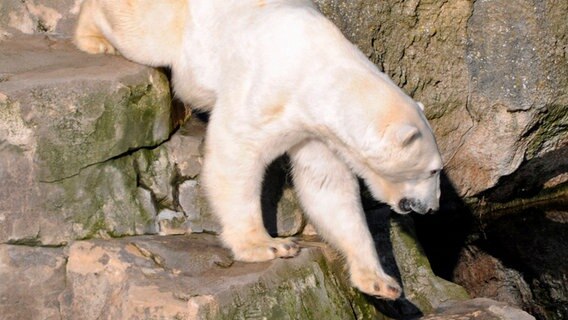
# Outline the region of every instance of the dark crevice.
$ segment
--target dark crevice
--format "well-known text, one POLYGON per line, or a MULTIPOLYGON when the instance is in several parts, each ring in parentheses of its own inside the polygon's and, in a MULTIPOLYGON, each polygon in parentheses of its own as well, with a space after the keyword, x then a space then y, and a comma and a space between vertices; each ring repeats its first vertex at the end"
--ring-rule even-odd
POLYGON ((132 148, 130 148, 126 151, 101 161, 95 162, 87 165, 81 168, 75 173, 67 176, 52 180, 41 180, 38 182, 45 183, 58 183, 63 181, 80 175, 82 171, 88 168, 99 165, 107 163, 126 157, 134 155, 137 152, 143 150, 154 150, 159 147, 168 142, 177 131, 180 128, 174 128, 167 138, 155 145, 149 146, 143 146, 132 148))
POLYGON ((498 186, 483 192, 480 196, 489 202, 503 203, 514 199, 534 197, 544 190, 544 186, 546 182, 555 177, 568 173, 568 144, 558 149, 547 153, 539 157, 524 162, 513 174, 499 178, 498 186))

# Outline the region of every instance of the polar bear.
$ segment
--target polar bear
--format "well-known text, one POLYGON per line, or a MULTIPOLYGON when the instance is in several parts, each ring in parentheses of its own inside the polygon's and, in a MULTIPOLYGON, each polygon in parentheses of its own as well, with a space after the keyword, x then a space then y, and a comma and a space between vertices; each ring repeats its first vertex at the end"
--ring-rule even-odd
POLYGON ((353 285, 367 294, 387 299, 397 299, 401 293, 400 285, 382 269, 362 210, 357 175, 363 178, 376 199, 388 204, 395 211, 402 214, 412 211, 426 213, 437 209, 440 195, 439 178, 442 162, 433 133, 424 115, 422 105, 413 101, 355 47, 308 0, 84 0, 74 38, 77 47, 89 53, 119 53, 132 61, 152 66, 167 66, 171 68, 174 91, 179 98, 197 108, 211 113, 207 131, 205 160, 202 176, 205 191, 215 213, 222 225, 221 238, 237 260, 254 262, 295 256, 301 248, 292 238, 271 238, 263 226, 260 199, 262 179, 266 166, 278 156, 288 152, 292 162, 294 185, 305 212, 322 236, 345 256, 353 285))

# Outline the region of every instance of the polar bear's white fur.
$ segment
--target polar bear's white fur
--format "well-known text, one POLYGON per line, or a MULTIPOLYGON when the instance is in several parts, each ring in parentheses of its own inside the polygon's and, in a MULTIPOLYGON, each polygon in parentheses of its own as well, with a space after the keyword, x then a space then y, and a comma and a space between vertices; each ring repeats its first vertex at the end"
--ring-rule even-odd
POLYGON ((442 163, 434 137, 419 104, 406 95, 341 34, 339 30, 316 10, 310 0, 86 0, 83 4, 74 40, 79 48, 90 53, 119 53, 132 61, 153 66, 168 66, 172 68, 174 89, 179 98, 197 108, 211 112, 208 129, 203 181, 210 202, 223 227, 222 239, 239 261, 260 261, 297 255, 299 248, 291 239, 270 238, 263 226, 260 201, 261 184, 266 165, 284 152, 292 158, 294 183, 305 211, 322 236, 342 252, 348 263, 352 283, 364 293, 395 300, 402 292, 397 282, 382 270, 361 206, 356 174, 364 178, 374 196, 400 213, 412 211, 423 213, 439 208, 439 175, 442 163))

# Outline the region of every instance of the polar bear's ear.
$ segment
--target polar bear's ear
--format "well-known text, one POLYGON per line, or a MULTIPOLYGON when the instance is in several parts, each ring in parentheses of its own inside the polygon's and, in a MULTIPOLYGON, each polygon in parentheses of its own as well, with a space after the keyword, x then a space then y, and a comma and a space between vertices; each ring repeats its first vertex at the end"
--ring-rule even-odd
POLYGON ((415 139, 419 138, 421 134, 418 128, 412 125, 407 124, 403 124, 397 127, 396 130, 396 138, 399 144, 403 147, 404 147, 408 145, 414 141, 415 139))
POLYGON ((417 104, 422 111, 424 111, 424 106, 421 102, 417 102, 417 104))

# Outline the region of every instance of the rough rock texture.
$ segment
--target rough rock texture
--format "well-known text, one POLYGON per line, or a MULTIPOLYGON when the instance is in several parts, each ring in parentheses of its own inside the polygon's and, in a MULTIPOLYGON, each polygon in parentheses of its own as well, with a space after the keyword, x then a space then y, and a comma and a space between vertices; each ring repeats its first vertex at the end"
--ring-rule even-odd
POLYGON ((81 0, 28 0, 24 1, 16 0, 3 0, 0 4, 0 39, 2 39, 2 32, 9 33, 16 31, 28 34, 41 33, 50 33, 71 34, 79 11, 81 0))
POLYGON ((404 295, 400 301, 386 309, 379 309, 395 319, 402 318, 411 318, 426 313, 430 313, 443 303, 452 300, 465 300, 470 297, 462 287, 438 277, 433 273, 427 258, 419 243, 417 243, 412 219, 408 216, 401 216, 393 213, 385 207, 367 210, 367 220, 384 268, 387 273, 397 278, 403 287, 404 295))
POLYGON ((532 306, 533 296, 528 285, 520 272, 512 268, 508 268, 498 259, 482 251, 478 248, 474 246, 470 246, 465 249, 455 270, 455 281, 467 289, 470 294, 474 297, 490 297, 498 301, 505 302, 525 310, 530 310, 532 306))
MULTIPOLYGON (((406 1, 398 0, 374 1, 314 0, 322 12, 331 18, 350 39, 368 56, 410 94, 425 104, 446 161, 446 170, 459 194, 470 197, 482 194, 491 201, 502 202, 517 197, 516 189, 525 189, 525 197, 545 189, 567 182, 568 104, 568 26, 564 19, 568 12, 568 2, 552 0, 524 0, 514 3, 505 0, 491 1, 474 1, 468 0, 446 1, 418 0, 406 1), (538 165, 541 175, 533 175, 534 170, 525 170, 538 165), (498 146, 500 153, 493 152, 498 146), (507 188, 498 188, 502 183, 507 188)), ((16 30, 27 33, 71 34, 81 0, 24 1, 8 0, 0 3, 0 40, 16 30)))
POLYGON ((298 258, 251 264, 233 262, 226 249, 221 248, 217 239, 209 235, 131 237, 118 240, 96 240, 75 242, 65 250, 58 248, 29 248, 24 246, 0 245, 0 281, 4 284, 0 289, 0 313, 3 319, 210 319, 248 319, 258 317, 269 319, 374 319, 379 315, 358 292, 346 287, 331 271, 330 266, 324 257, 321 244, 310 242, 298 258))
MULTIPOLYGON (((206 233, 181 236, 143 236, 118 239, 78 241, 64 248, 31 248, 26 246, 0 245, 0 282, 6 285, 0 287, 0 313, 3 319, 198 319, 248 319, 253 318, 280 319, 387 319, 376 310, 370 300, 346 285, 342 262, 321 242, 305 239, 300 242, 303 247, 300 255, 293 259, 281 259, 263 263, 246 263, 234 262, 226 249, 221 247, 217 238, 206 233)), ((521 311, 493 301, 478 299, 467 303, 452 301, 438 303, 435 313, 426 319, 455 319, 454 314, 486 314, 503 316, 483 319, 533 319, 521 311)), ((380 309, 391 311, 403 303, 382 302, 374 300, 380 309)))
POLYGON ((16 246, 0 244, 0 314, 2 319, 7 320, 30 319, 41 319, 50 320, 61 319, 59 306, 58 295, 65 289, 66 265, 66 257, 63 248, 45 248, 21 246, 16 246))
POLYGON ((90 237, 100 232, 118 235, 143 233, 153 227, 152 218, 138 198, 139 191, 131 153, 135 150, 156 145, 167 139, 172 129, 170 118, 170 96, 168 82, 165 76, 156 70, 131 63, 119 57, 102 56, 88 57, 76 50, 69 41, 37 36, 22 36, 3 41, 0 50, 0 68, 3 80, 0 84, 0 174, 3 182, 0 188, 0 242, 35 243, 58 245, 75 238, 90 237))
MULTIPOLYGON (((172 136, 170 93, 166 77, 158 71, 128 62, 119 57, 89 56, 78 51, 67 40, 50 37, 20 36, 3 41, 0 51, 0 69, 4 80, 0 84, 0 125, 1 141, 0 175, 5 183, 0 189, 0 218, 5 222, 0 227, 0 241, 15 243, 40 243, 46 245, 60 245, 71 240, 101 236, 117 236, 152 233, 219 232, 220 228, 200 191, 198 177, 201 167, 205 124, 196 119, 183 126, 172 136)), ((289 189, 266 193, 263 198, 273 223, 269 229, 273 234, 294 235, 301 231, 305 223, 294 196, 289 189)), ((277 163, 267 176, 266 187, 278 188, 286 175, 281 163, 277 163)))
POLYGON ((523 311, 511 307, 503 303, 500 303, 490 299, 476 298, 477 299, 459 302, 449 302, 442 305, 436 310, 436 314, 426 316, 420 319, 427 320, 463 320, 467 319, 484 320, 534 320, 534 317, 523 311))
POLYGON ((487 297, 508 303, 528 311, 540 319, 568 319, 568 267, 566 263, 568 248, 565 237, 568 232, 568 214, 566 210, 568 201, 563 201, 552 205, 528 208, 515 212, 503 212, 501 217, 488 223, 483 229, 483 238, 473 241, 461 255, 454 273, 456 282, 463 285, 473 297, 487 297))
POLYGON ((519 2, 458 0, 454 1, 401 0, 375 1, 316 0, 322 11, 330 17, 363 51, 412 96, 425 104, 444 157, 447 172, 459 194, 463 196, 473 196, 499 185, 500 179, 505 176, 514 180, 506 191, 497 189, 493 201, 506 201, 517 196, 514 189, 529 188, 534 193, 545 187, 551 187, 566 181, 567 162, 566 151, 568 140, 568 27, 565 18, 568 13, 568 4, 564 1, 547 1, 525 0, 519 2), (539 164, 540 176, 522 167, 539 164))
POLYGON ((419 244, 417 244, 412 220, 407 217, 397 217, 391 223, 391 229, 390 233, 394 252, 396 252, 396 260, 401 272, 402 280, 403 285, 407 293, 407 299, 414 302, 420 308, 422 312, 427 313, 437 308, 440 304, 449 300, 465 300, 469 297, 466 291, 460 286, 438 277, 433 273, 427 258, 419 244))

